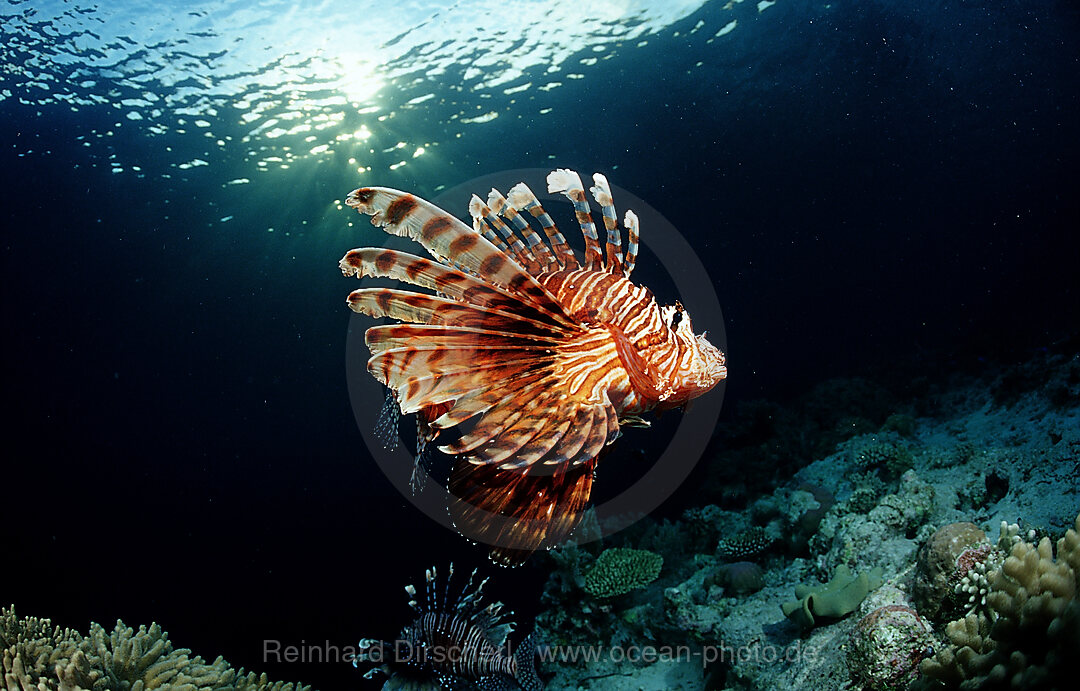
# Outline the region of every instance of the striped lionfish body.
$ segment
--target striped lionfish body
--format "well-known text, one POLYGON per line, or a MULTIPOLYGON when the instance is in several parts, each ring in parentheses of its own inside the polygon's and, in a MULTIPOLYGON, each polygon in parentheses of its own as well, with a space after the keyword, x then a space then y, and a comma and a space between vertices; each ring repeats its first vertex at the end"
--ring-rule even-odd
POLYGON ((548 175, 548 191, 564 193, 571 201, 586 244, 580 260, 527 185, 517 184, 506 197, 493 189, 486 202, 474 195, 470 204, 472 228, 420 198, 387 188, 362 188, 351 192, 345 202, 391 233, 418 241, 434 259, 381 248, 352 249, 341 261, 343 274, 392 278, 434 291, 434 295, 384 288, 362 288, 349 295, 348 304, 354 311, 407 323, 371 327, 366 334, 370 372, 391 391, 402 414, 417 413, 423 442, 470 419, 474 424, 461 437, 439 449, 456 457, 449 481, 455 525, 470 538, 493 545, 492 559, 505 565, 520 564, 534 550, 556 546, 574 529, 587 505, 598 455, 619 435, 620 424, 640 423, 640 413, 680 406, 711 389, 726 376, 725 356, 702 335, 697 337, 682 305, 659 306, 648 289, 629 280, 638 254, 639 222, 633 211, 625 214, 627 242, 624 248, 608 181, 597 173, 590 191, 601 209, 607 240, 602 247, 580 177, 574 171, 558 170, 548 175), (543 237, 529 222, 538 222, 543 237))
MULTIPOLYGON (((533 635, 527 636, 511 655, 508 637, 515 627, 508 619, 511 613, 502 611, 502 603, 485 604, 481 593, 487 580, 476 583, 474 570, 459 595, 450 598, 450 583, 454 570, 451 563, 441 602, 438 595, 438 581, 435 568, 427 569, 424 602, 417 602, 417 589, 411 585, 405 587, 417 616, 401 632, 394 643, 365 638, 360 641, 354 666, 359 662, 372 662, 377 665, 364 675, 369 678, 377 672, 411 678, 413 689, 457 689, 469 684, 488 691, 501 691, 520 688, 529 691, 541 689, 542 685, 535 672, 534 659, 536 648, 533 635)), ((400 688, 406 684, 389 685, 385 687, 400 688)))

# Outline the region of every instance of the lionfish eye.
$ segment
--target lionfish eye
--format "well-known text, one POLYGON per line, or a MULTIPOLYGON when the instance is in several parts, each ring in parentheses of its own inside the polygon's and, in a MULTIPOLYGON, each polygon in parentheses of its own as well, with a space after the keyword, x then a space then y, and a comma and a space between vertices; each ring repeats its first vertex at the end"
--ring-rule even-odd
POLYGON ((676 330, 681 322, 683 316, 683 312, 681 308, 676 308, 675 312, 672 314, 670 326, 671 330, 676 330))

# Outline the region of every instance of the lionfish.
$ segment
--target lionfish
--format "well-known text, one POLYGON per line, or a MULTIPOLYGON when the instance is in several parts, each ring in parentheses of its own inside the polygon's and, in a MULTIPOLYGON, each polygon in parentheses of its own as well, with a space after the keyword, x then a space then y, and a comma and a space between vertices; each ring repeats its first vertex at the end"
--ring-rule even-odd
POLYGON ((375 665, 363 675, 370 679, 379 671, 391 677, 382 689, 409 689, 416 691, 478 687, 484 691, 503 691, 516 688, 533 691, 544 688, 533 666, 537 647, 534 634, 524 637, 511 655, 509 637, 515 626, 508 620, 512 613, 503 610, 500 602, 484 603, 482 591, 488 579, 476 583, 477 570, 473 570, 460 593, 451 598, 450 585, 454 571, 452 563, 444 585, 441 602, 438 596, 438 580, 435 567, 425 570, 425 602, 417 602, 417 589, 411 584, 405 588, 416 615, 393 642, 370 639, 361 639, 353 664, 370 663, 375 665))
POLYGON ((486 202, 474 194, 469 205, 472 228, 422 198, 389 188, 367 187, 351 191, 345 202, 390 233, 417 241, 434 259, 383 248, 353 249, 339 263, 345 276, 391 278, 434 291, 434 295, 389 288, 362 288, 349 294, 348 306, 356 312, 407 323, 372 326, 366 332, 369 372, 387 387, 394 412, 417 415, 420 450, 442 431, 473 419, 472 428, 438 449, 454 457, 448 485, 451 517, 461 533, 492 546, 491 560, 503 565, 520 565, 533 551, 558 545, 572 532, 586 509, 600 452, 619 436, 621 425, 646 426, 641 413, 678 407, 707 392, 726 376, 725 355, 702 335, 695 335, 683 305, 659 306, 650 290, 629 280, 639 252, 639 218, 630 210, 624 216, 628 239, 624 250, 608 180, 595 173, 590 193, 601 208, 607 244, 602 248, 579 174, 560 168, 547 177, 549 193, 563 193, 571 202, 584 239, 584 256, 577 256, 531 190, 521 182, 505 196, 493 188, 486 202), (537 221, 545 238, 528 222, 537 221))

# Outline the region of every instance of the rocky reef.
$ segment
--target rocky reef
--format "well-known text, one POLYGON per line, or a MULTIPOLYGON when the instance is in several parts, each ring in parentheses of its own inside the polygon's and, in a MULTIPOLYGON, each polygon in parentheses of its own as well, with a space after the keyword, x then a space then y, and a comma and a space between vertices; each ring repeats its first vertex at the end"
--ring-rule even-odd
POLYGON ((889 390, 862 380, 839 380, 820 386, 805 404, 788 409, 759 401, 738 412, 709 460, 722 478, 709 480, 701 494, 707 500, 673 520, 647 520, 601 541, 561 547, 548 555, 551 570, 538 623, 547 644, 543 668, 553 689, 865 689, 870 690, 1011 688, 1064 689, 1080 650, 1080 359, 1075 352, 1047 350, 1012 368, 889 390), (623 592, 591 593, 585 582, 611 548, 644 550, 663 568, 623 592), (731 466, 742 465, 739 482, 732 482, 731 466))

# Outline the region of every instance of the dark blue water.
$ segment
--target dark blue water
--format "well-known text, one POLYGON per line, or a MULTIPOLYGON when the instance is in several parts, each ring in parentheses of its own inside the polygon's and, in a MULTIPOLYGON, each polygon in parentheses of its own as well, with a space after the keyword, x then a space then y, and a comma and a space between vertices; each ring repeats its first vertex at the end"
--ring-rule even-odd
MULTIPOLYGON (((378 183, 428 196, 490 172, 543 167, 597 171, 651 203, 689 239, 708 267, 724 309, 729 352, 728 401, 793 396, 821 379, 930 358, 933 370, 987 358, 1014 361, 1075 331, 1080 311, 1077 272, 1080 219, 1080 15, 1072 3, 962 2, 692 3, 668 11, 581 16, 534 2, 493 30, 482 0, 433 9, 426 3, 178 3, 171 9, 7 0, 3 6, 0 86, 4 235, 2 258, 5 419, 4 538, 0 601, 82 630, 89 621, 161 622, 177 645, 280 677, 338 689, 357 681, 350 666, 263 664, 262 640, 351 642, 363 635, 392 635, 407 613, 400 588, 430 562, 484 563, 482 552, 418 515, 372 465, 352 416, 345 382, 346 282, 335 265, 345 251, 383 238, 339 202, 355 186, 378 183)), ((545 570, 533 565, 501 574, 496 593, 523 613, 534 610, 545 570)), ((708 503, 689 490, 678 497, 683 504, 708 503)))

